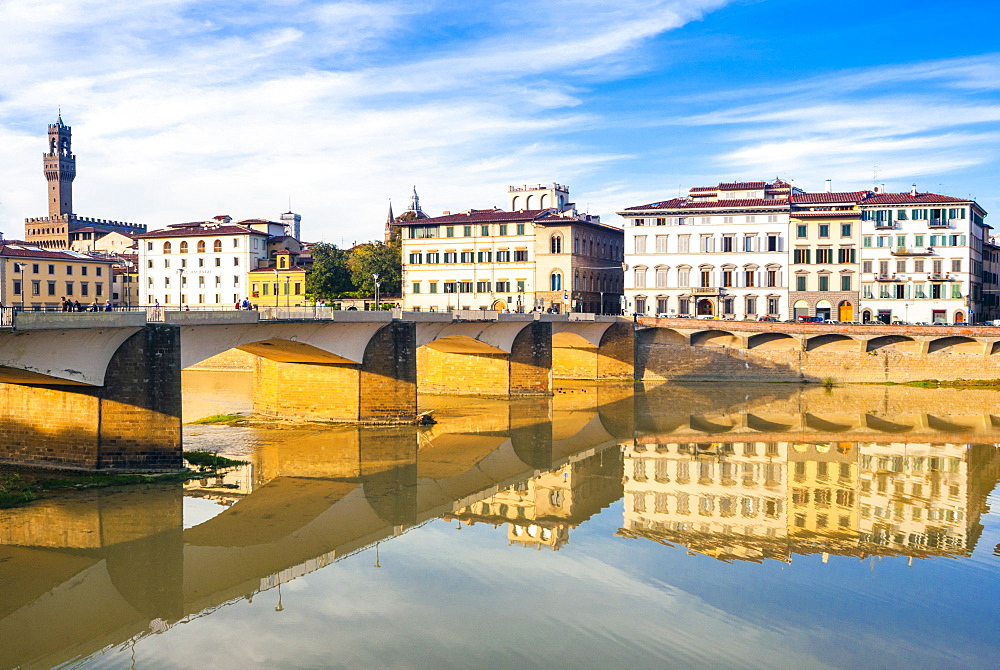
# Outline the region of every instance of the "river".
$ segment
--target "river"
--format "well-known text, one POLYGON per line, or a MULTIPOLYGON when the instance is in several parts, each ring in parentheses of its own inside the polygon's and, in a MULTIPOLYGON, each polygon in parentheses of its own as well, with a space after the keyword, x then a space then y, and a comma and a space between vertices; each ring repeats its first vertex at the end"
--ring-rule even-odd
MULTIPOLYGON (((997 512, 1000 459, 1000 393, 986 390, 927 389, 870 385, 828 389, 787 384, 605 385, 561 386, 552 398, 508 401, 423 395, 419 404, 437 419, 435 426, 367 428, 313 424, 185 425, 185 449, 209 449, 249 462, 224 476, 180 484, 73 492, 0 512, 0 667, 173 668, 377 668, 1000 667, 1000 516, 997 512)), ((184 419, 252 410, 251 375, 231 372, 184 372, 184 419)))

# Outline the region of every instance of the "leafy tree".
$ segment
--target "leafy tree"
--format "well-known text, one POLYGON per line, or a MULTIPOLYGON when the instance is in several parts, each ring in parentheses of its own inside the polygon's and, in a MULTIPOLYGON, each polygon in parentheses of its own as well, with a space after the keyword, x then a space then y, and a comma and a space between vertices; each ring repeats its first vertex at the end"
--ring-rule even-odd
POLYGON ((335 245, 324 243, 317 243, 312 246, 311 251, 314 261, 313 266, 306 278, 306 293, 311 299, 325 298, 329 299, 339 297, 354 290, 351 280, 351 272, 348 267, 348 252, 339 248, 335 245))
POLYGON ((351 279, 356 290, 362 295, 372 295, 374 291, 374 274, 379 274, 380 295, 399 295, 401 288, 401 243, 399 239, 394 239, 387 243, 377 241, 357 246, 351 252, 347 263, 350 270, 351 279))

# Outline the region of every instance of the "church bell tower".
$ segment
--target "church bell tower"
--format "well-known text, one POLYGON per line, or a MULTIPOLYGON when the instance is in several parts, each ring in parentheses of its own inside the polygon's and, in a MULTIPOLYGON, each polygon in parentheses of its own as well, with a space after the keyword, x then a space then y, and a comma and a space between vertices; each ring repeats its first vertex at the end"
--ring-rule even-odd
POLYGON ((45 176, 49 184, 48 193, 48 204, 49 216, 53 218, 69 215, 73 213, 72 196, 72 183, 76 175, 76 161, 71 149, 71 128, 63 123, 60 113, 56 123, 48 125, 49 152, 43 155, 43 163, 45 176))

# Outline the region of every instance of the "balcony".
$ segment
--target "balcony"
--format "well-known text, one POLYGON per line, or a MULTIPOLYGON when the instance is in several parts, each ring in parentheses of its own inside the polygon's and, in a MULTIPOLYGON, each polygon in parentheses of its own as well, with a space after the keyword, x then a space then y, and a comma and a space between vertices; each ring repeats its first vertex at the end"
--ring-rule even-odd
POLYGON ((889 275, 891 274, 883 274, 879 273, 881 274, 876 274, 875 280, 879 282, 894 282, 898 281, 895 274, 889 275))
POLYGON ((891 250, 891 254, 895 256, 927 256, 932 255, 933 251, 931 247, 920 247, 916 248, 904 247, 898 247, 891 250))
POLYGON ((950 273, 930 273, 930 280, 935 281, 959 281, 958 277, 951 277, 950 273))
POLYGON ((874 226, 876 230, 892 230, 896 229, 896 224, 892 221, 875 221, 874 226))
POLYGON ((928 220, 928 228, 950 228, 950 224, 946 219, 940 218, 933 218, 928 220))
POLYGON ((720 295, 724 291, 724 287, 692 287, 692 294, 697 295, 720 295))

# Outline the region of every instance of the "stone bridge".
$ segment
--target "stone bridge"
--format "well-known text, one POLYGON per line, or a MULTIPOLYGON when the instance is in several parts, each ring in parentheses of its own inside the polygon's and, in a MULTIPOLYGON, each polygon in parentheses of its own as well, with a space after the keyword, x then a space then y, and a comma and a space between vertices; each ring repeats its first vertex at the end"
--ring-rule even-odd
POLYGON ((924 380, 1000 380, 1000 328, 973 325, 951 326, 901 326, 878 324, 777 323, 684 319, 639 318, 636 339, 636 374, 638 378, 701 381, 821 381, 829 378, 837 382, 902 382, 924 380))
POLYGON ((273 314, 236 310, 212 312, 167 312, 160 322, 148 323, 144 312, 62 314, 38 312, 16 312, 12 328, 0 329, 0 417, 5 419, 6 442, 0 448, 0 461, 43 466, 106 470, 150 470, 178 468, 181 464, 180 371, 226 351, 238 350, 253 356, 255 413, 285 419, 386 423, 413 421, 418 390, 426 392, 507 397, 551 394, 553 378, 634 379, 633 323, 619 319, 584 315, 530 315, 471 312, 440 314, 332 311, 313 319, 297 313, 273 314))

